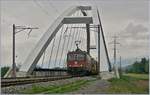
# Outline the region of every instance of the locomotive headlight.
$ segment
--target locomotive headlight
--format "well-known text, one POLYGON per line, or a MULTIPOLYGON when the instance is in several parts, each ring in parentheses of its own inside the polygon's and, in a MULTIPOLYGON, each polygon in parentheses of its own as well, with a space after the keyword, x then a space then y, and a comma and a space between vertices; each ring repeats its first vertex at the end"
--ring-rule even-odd
POLYGON ((73 63, 77 64, 79 62, 76 61, 73 63))
POLYGON ((80 66, 82 67, 84 65, 81 64, 80 66))

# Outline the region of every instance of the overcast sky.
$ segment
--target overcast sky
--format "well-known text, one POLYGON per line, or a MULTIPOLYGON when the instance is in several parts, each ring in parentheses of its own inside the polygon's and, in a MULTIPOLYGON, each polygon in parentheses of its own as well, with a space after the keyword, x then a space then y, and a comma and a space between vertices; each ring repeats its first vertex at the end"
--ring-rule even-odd
POLYGON ((33 30, 29 39, 27 39, 27 34, 28 33, 24 32, 17 34, 16 39, 16 55, 18 56, 16 60, 19 63, 23 63, 23 62, 28 55, 29 53, 38 41, 42 36, 43 34, 57 17, 65 10, 71 6, 74 5, 96 5, 98 8, 100 12, 102 22, 109 54, 109 55, 112 60, 113 56, 113 45, 107 43, 114 41, 113 40, 113 36, 115 35, 119 36, 117 41, 122 45, 117 47, 119 51, 118 56, 120 56, 121 55, 124 59, 140 57, 144 56, 148 56, 148 52, 149 36, 148 23, 149 25, 149 0, 1 0, 1 48, 2 46, 1 53, 2 51, 1 57, 2 61, 1 59, 2 66, 9 65, 11 65, 12 61, 12 24, 30 26, 35 27, 39 27, 39 29, 35 30, 33 30))

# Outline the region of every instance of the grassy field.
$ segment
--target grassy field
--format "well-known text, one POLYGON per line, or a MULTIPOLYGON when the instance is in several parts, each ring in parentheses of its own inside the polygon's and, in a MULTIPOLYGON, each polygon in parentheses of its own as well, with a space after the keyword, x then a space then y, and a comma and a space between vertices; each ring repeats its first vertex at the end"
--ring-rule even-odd
POLYGON ((35 94, 39 93, 44 94, 48 94, 57 93, 55 94, 60 93, 62 93, 69 92, 80 89, 80 87, 86 84, 88 84, 88 82, 92 81, 90 80, 78 80, 76 81, 75 81, 71 83, 66 84, 57 86, 51 86, 45 87, 37 86, 33 86, 32 89, 27 89, 23 91, 22 92, 22 93, 27 94, 35 94))
POLYGON ((114 78, 109 80, 111 83, 111 85, 108 90, 108 93, 127 93, 142 94, 146 94, 150 92, 148 92, 149 90, 149 84, 148 86, 149 82, 149 78, 148 74, 126 74, 122 76, 121 79, 116 79, 114 78))
POLYGON ((149 78, 148 74, 139 74, 129 73, 127 74, 123 74, 126 76, 137 78, 137 79, 148 80, 149 78))

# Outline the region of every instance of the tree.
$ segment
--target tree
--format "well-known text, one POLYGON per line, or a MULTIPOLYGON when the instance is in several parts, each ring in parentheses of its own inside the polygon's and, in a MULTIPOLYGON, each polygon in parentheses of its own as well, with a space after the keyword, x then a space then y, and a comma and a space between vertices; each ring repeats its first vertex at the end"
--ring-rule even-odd
POLYGON ((149 60, 145 58, 142 58, 141 61, 135 61, 133 65, 132 64, 129 69, 128 67, 126 70, 127 73, 149 73, 149 60))
POLYGON ((149 73, 149 60, 150 59, 146 60, 146 63, 144 68, 145 72, 145 73, 149 73))
POLYGON ((1 67, 1 77, 4 77, 5 73, 6 74, 10 67, 1 67))

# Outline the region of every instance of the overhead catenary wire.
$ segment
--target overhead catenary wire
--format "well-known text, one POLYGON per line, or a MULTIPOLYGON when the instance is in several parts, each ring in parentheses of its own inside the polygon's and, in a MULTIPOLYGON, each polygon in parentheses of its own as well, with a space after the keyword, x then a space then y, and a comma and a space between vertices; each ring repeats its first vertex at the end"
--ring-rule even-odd
MULTIPOLYGON (((75 34, 75 29, 72 29, 72 36, 71 34, 72 38, 71 36, 72 39, 70 41, 70 45, 68 45, 68 47, 71 51, 70 47, 71 49, 73 39, 75 34)), ((73 16, 77 15, 75 14, 71 15, 73 16)), ((74 23, 72 26, 76 26, 74 23)), ((72 28, 72 27, 71 26, 71 28, 72 28)))
POLYGON ((36 5, 48 16, 53 17, 48 13, 50 12, 48 12, 39 4, 40 3, 36 1, 38 0, 33 0, 36 5))
MULTIPOLYGON (((75 39, 76 40, 78 32, 78 27, 75 32, 75 33, 74 37, 72 41, 73 41, 71 45, 71 51, 74 47, 72 46, 76 46, 74 44, 75 39)), ((77 16, 80 14, 80 11, 78 11, 77 16)), ((76 26, 79 27, 79 24, 76 26)))
POLYGON ((52 7, 55 11, 56 12, 59 14, 59 12, 51 2, 49 0, 49 4, 51 5, 51 9, 52 7))
POLYGON ((75 34, 73 37, 72 43, 71 44, 71 48, 69 49, 73 50, 74 46, 74 42, 76 39, 76 37, 78 33, 77 29, 78 31, 78 27, 75 32, 74 30, 75 34))
MULTIPOLYGON (((77 41, 79 36, 80 30, 79 32, 79 28, 75 29, 77 30, 76 33, 77 31, 75 38, 74 43, 73 47, 74 46, 73 48, 75 49, 75 41, 77 41)), ((79 24, 78 27, 80 26, 79 24)))

